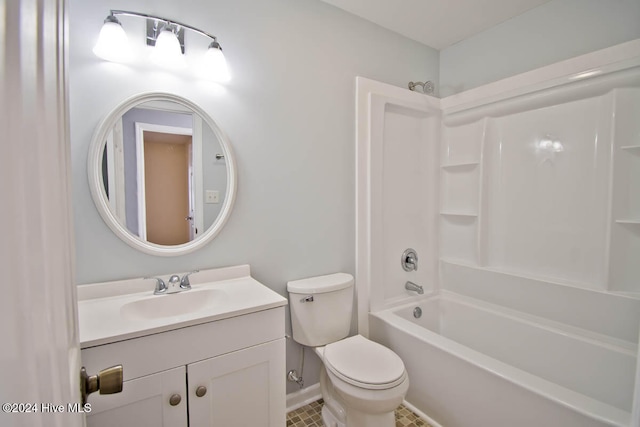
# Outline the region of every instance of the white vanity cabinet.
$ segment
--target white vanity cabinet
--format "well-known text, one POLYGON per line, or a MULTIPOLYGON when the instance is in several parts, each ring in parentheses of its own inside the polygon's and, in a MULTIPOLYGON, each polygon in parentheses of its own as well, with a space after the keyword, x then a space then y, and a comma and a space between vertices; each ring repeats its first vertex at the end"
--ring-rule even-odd
POLYGON ((88 398, 93 410, 87 414, 87 426, 92 427, 132 426, 141 427, 184 427, 188 425, 187 418, 186 383, 186 371, 185 366, 131 380, 125 382, 122 393, 110 395, 95 395, 88 398), (174 406, 169 403, 172 396, 181 396, 180 403, 174 406))
POLYGON ((284 339, 281 339, 188 365, 188 376, 189 422, 190 426, 228 426, 232 427, 257 426, 276 426, 281 427, 285 425, 285 400, 284 339), (205 394, 201 396, 197 392, 206 388, 205 394))
POLYGON ((123 364, 124 385, 122 393, 110 395, 93 394, 87 399, 93 408, 87 416, 87 427, 119 426, 190 427, 211 426, 230 427, 259 426, 280 427, 285 425, 285 375, 284 307, 278 307, 212 322, 82 349, 82 361, 89 371, 96 371, 105 366, 123 364))

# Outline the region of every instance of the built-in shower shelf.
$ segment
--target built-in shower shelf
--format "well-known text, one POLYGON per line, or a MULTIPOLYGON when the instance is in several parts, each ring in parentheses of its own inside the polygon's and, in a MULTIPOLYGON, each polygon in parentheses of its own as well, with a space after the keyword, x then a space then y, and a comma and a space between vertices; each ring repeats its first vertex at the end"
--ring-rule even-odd
POLYGON ((455 163, 443 165, 441 167, 442 169, 450 171, 463 170, 469 170, 473 169, 479 165, 479 162, 466 162, 464 163, 455 163))
POLYGON ((619 220, 614 221, 619 224, 636 224, 640 225, 640 219, 622 219, 620 220, 619 220))
POLYGON ((454 212, 449 211, 445 212, 440 212, 440 215, 444 216, 455 217, 464 217, 473 218, 478 216, 478 214, 477 213, 465 212, 454 212))
POLYGON ((620 147, 621 149, 630 151, 640 153, 640 145, 630 145, 628 146, 622 146, 620 147))

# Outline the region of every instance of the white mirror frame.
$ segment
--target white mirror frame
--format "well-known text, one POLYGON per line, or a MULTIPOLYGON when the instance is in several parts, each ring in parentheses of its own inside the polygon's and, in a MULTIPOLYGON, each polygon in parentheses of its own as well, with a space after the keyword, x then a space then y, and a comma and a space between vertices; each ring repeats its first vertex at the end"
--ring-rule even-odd
POLYGON ((210 242, 221 230, 229 218, 235 200, 237 184, 237 172, 234 155, 227 137, 211 117, 201 108, 192 102, 174 94, 159 92, 150 92, 136 95, 129 98, 120 104, 99 123, 93 135, 89 149, 87 166, 89 186, 93 200, 100 215, 111 230, 122 240, 130 246, 150 255, 163 256, 177 256, 186 254, 201 248, 210 242), (219 215, 209 229, 195 239, 185 244, 170 246, 160 245, 142 240, 129 231, 126 226, 120 223, 109 207, 109 201, 106 196, 102 179, 102 158, 106 138, 116 122, 125 113, 132 108, 149 101, 171 101, 189 108, 200 116, 205 123, 210 127, 218 139, 225 159, 227 170, 227 182, 226 195, 219 215))

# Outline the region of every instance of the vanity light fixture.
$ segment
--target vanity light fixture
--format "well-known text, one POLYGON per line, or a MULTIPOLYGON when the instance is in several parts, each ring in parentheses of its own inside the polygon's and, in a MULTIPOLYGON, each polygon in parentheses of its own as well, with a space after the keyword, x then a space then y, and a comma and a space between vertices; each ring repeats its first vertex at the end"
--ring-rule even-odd
POLYGON ((108 61, 117 62, 127 62, 131 57, 131 52, 127 36, 119 20, 113 15, 109 15, 105 20, 100 32, 98 40, 93 49, 94 54, 99 57, 108 61))
POLYGON ((187 64, 183 55, 180 42, 176 33, 168 27, 164 27, 164 28, 157 37, 153 50, 150 56, 150 60, 155 64, 167 68, 177 69, 180 68, 185 68, 187 64))
POLYGON ((106 60, 116 62, 127 62, 132 56, 126 33, 116 15, 140 17, 147 20, 146 44, 154 47, 150 59, 153 63, 168 68, 182 68, 186 67, 184 39, 184 30, 187 29, 206 37, 212 40, 199 65, 199 74, 206 78, 221 82, 230 81, 230 75, 222 49, 215 36, 191 26, 172 20, 156 16, 135 12, 120 10, 112 10, 105 20, 93 52, 99 57, 106 60))
POLYGON ((201 73, 205 76, 209 75, 215 81, 225 82, 230 80, 230 76, 224 55, 218 42, 214 39, 210 44, 202 59, 200 67, 201 73))

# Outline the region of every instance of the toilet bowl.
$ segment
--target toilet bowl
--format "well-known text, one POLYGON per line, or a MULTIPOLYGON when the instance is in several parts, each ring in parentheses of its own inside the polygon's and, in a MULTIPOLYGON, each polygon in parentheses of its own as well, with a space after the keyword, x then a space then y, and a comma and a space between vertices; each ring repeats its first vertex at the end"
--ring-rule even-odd
POLYGON ((328 427, 358 427, 363 426, 386 427, 395 425, 394 410, 401 404, 409 386, 409 380, 401 359, 391 350, 360 335, 356 335, 325 346, 314 349, 324 363, 321 373, 321 390, 327 406, 328 415, 323 408, 323 420, 328 427))
POLYGON ((402 402, 409 386, 409 381, 402 359, 391 350, 360 335, 348 337, 353 299, 353 276, 343 273, 336 274, 293 281, 287 284, 290 302, 293 338, 301 344, 313 347, 323 364, 320 376, 321 391, 325 404, 322 410, 323 423, 328 427, 395 427, 394 411, 402 402))

